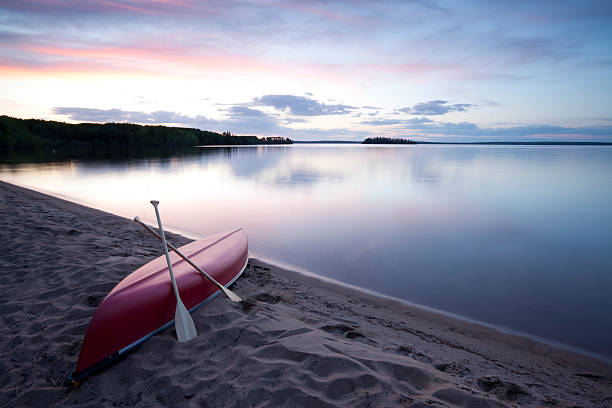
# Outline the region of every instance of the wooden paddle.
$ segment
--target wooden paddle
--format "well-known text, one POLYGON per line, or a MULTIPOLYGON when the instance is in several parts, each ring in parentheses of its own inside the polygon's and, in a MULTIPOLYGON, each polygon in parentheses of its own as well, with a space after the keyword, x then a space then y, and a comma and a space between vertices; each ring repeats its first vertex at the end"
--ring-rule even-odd
POLYGON ((188 311, 181 300, 176 283, 172 268, 172 264, 169 256, 168 249, 158 209, 159 202, 153 199, 150 203, 154 206, 161 238, 162 244, 167 262, 172 284, 174 291, 177 303, 175 314, 175 326, 177 337, 179 342, 185 342, 197 337, 197 332, 194 323, 188 311))
MULTIPOLYGON (((176 253, 215 285, 231 300, 235 302, 241 302, 242 300, 239 296, 218 282, 211 276, 194 263, 186 256, 182 253, 170 243, 166 242, 167 246, 176 253)), ((138 223, 149 232, 153 235, 160 240, 162 239, 160 235, 156 233, 153 229, 141 221, 137 215, 133 221, 138 223)))

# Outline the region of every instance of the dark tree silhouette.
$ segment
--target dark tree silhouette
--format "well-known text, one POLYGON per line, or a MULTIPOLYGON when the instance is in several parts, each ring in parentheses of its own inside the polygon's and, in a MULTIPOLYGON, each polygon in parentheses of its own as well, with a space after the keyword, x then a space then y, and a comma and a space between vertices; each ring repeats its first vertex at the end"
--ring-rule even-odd
POLYGON ((219 133, 190 128, 159 126, 148 126, 126 123, 110 123, 100 124, 92 123, 70 124, 61 122, 32 119, 19 119, 6 116, 0 116, 0 149, 69 149, 83 151, 94 150, 109 151, 118 150, 128 147, 162 147, 208 145, 243 145, 266 144, 293 144, 292 140, 288 138, 269 137, 259 138, 255 136, 235 136, 229 132, 219 133))
POLYGON ((417 142, 408 139, 396 138, 375 137, 373 138, 367 138, 361 143, 364 144, 417 144, 417 142))

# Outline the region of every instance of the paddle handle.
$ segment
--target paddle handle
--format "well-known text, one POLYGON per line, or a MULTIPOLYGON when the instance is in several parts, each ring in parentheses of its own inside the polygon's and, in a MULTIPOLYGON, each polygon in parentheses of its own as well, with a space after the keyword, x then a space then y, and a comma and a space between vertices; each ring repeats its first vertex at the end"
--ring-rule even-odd
MULTIPOLYGON (((176 253, 183 259, 220 289, 229 299, 235 302, 241 302, 242 300, 239 296, 218 282, 211 276, 194 263, 186 256, 170 243, 166 242, 167 247, 176 253)), ((163 238, 158 234, 150 227, 141 221, 137 215, 133 220, 138 223, 149 232, 154 236, 160 240, 163 238)))

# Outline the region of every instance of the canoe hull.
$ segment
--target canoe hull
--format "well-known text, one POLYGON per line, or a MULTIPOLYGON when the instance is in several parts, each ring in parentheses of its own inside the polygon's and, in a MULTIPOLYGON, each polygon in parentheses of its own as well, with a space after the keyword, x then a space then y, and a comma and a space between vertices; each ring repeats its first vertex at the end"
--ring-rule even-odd
MULTIPOLYGON (((135 271, 122 280, 104 299, 94 314, 87 330, 76 367, 69 380, 78 381, 129 351, 159 332, 173 325, 176 306, 176 301, 171 283, 165 256, 160 256, 135 271)), ((248 259, 248 244, 246 235, 242 229, 218 234, 188 244, 178 249, 221 284, 225 286, 231 285, 245 269, 248 259)), ((171 261, 181 299, 190 312, 210 301, 220 293, 219 289, 175 253, 171 252, 171 261)))

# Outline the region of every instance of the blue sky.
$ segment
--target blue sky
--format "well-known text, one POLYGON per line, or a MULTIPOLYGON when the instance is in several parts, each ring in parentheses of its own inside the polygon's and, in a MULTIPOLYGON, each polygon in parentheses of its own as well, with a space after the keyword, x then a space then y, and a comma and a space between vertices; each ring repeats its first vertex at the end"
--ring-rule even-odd
POLYGON ((31 117, 76 122, 127 122, 181 126, 261 136, 287 136, 297 140, 320 139, 359 140, 369 136, 405 137, 427 141, 544 140, 612 141, 612 2, 518 1, 479 2, 409 1, 192 1, 188 0, 124 1, 35 0, 0 2, 0 113, 23 118, 31 117))

